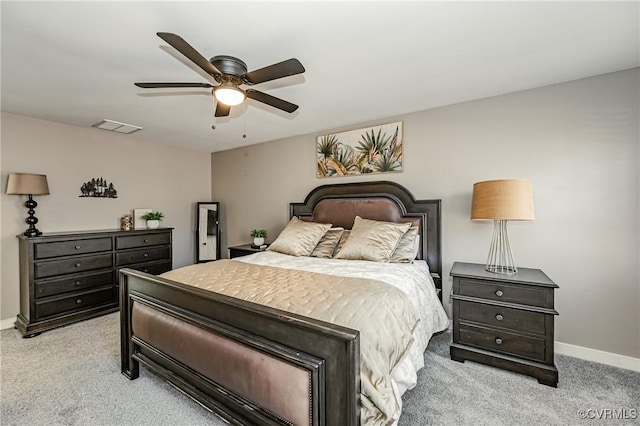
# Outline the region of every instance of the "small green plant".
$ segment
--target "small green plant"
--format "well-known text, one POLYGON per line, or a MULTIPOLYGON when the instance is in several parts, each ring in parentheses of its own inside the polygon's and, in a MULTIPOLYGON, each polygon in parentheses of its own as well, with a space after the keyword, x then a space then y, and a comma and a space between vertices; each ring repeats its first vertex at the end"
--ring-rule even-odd
POLYGON ((267 231, 263 229, 259 230, 257 229, 251 230, 250 237, 257 238, 266 238, 267 236, 267 231))
POLYGON ((156 220, 160 221, 163 220, 164 216, 165 215, 161 212, 157 211, 156 212, 152 212, 148 213, 143 216, 143 219, 148 220, 156 220))

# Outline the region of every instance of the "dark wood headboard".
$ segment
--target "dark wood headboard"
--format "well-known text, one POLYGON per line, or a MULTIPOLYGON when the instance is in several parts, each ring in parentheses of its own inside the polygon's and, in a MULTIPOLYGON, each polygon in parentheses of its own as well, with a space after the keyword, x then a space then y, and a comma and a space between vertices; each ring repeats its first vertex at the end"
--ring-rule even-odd
POLYGON ((415 200, 409 190, 397 183, 386 181, 365 182, 337 184, 320 186, 312 190, 302 203, 290 203, 290 217, 296 216, 302 219, 328 223, 350 229, 356 215, 369 219, 399 222, 411 222, 419 227, 421 242, 418 258, 426 260, 435 282, 441 301, 442 297, 441 220, 441 200, 415 200))

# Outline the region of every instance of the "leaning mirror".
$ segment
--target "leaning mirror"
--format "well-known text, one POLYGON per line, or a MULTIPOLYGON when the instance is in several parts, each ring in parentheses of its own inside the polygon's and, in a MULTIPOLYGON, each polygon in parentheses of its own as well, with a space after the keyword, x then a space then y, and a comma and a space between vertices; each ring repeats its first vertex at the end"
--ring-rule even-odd
POLYGON ((219 206, 219 202, 197 202, 196 211, 196 219, 197 223, 196 236, 196 258, 197 263, 212 261, 220 258, 220 239, 219 206))

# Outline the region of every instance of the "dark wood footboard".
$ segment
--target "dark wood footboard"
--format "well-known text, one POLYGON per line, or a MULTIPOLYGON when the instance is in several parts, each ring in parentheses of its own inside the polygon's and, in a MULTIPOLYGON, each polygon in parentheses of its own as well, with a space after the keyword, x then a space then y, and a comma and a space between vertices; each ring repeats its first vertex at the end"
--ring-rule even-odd
POLYGON ((358 331, 218 294, 130 269, 121 269, 120 274, 121 352, 122 373, 130 379, 138 378, 141 363, 232 424, 267 424, 358 425, 360 416, 360 356, 358 331))

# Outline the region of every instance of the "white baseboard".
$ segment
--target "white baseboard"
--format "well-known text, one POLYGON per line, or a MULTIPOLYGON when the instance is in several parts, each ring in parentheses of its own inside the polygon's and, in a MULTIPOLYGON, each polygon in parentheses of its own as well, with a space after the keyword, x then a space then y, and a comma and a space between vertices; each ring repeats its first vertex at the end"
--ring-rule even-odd
POLYGON ((640 373, 640 359, 622 355, 574 345, 555 341, 554 349, 556 353, 595 362, 635 371, 640 373))
POLYGON ((15 316, 14 318, 11 318, 3 320, 0 321, 0 330, 2 330, 12 328, 14 327, 14 323, 16 320, 15 316))

